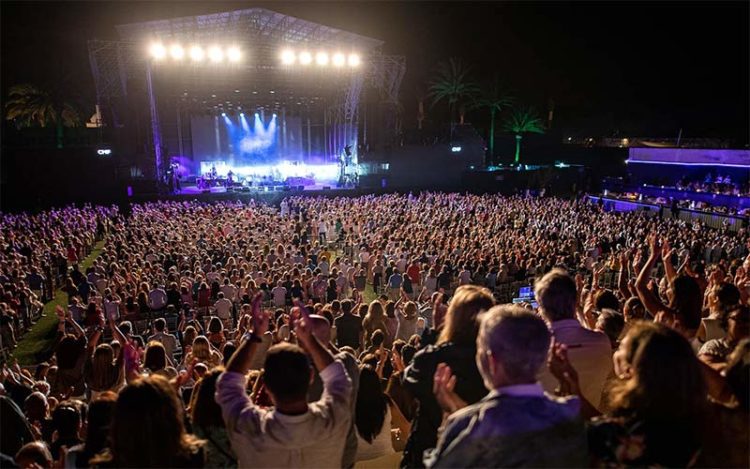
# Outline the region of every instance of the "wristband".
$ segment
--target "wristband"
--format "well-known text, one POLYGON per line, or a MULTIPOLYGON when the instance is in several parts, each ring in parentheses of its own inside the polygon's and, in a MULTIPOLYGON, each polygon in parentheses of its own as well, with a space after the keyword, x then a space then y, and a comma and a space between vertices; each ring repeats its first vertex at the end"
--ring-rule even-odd
POLYGON ((249 341, 252 343, 261 343, 262 339, 253 333, 247 332, 242 336, 243 341, 249 341))

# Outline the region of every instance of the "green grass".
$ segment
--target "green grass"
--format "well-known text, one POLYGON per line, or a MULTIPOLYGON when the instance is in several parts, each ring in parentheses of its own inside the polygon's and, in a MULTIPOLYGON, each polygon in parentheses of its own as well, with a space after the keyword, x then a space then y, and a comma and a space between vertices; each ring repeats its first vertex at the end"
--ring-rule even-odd
MULTIPOLYGON (((42 317, 19 341, 17 347, 11 355, 17 359, 20 365, 33 365, 48 358, 51 351, 51 347, 56 335, 58 320, 55 311, 57 305, 67 307, 67 293, 57 290, 52 301, 45 304, 42 317)), ((104 241, 99 241, 90 254, 80 265, 81 271, 85 271, 100 254, 104 245, 104 241)))

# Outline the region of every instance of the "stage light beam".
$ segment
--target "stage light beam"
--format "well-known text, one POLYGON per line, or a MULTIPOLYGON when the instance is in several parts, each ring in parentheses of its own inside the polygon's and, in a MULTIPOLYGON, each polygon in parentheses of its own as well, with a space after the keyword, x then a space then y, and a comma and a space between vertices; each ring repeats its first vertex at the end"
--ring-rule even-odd
POLYGON ((240 49, 234 46, 227 49, 227 53, 226 54, 229 61, 235 63, 240 61, 242 55, 240 49))
POLYGON ((170 46, 170 53, 171 57, 175 60, 182 60, 185 54, 183 47, 178 44, 177 44, 170 46))
POLYGON ((325 52, 318 52, 316 55, 316 61, 317 65, 322 66, 323 66, 327 65, 329 61, 329 57, 327 53, 325 52))
POLYGON ((302 52, 299 54, 299 58, 300 64, 305 65, 309 65, 312 61, 312 55, 308 52, 302 52))
POLYGON ((282 64, 287 65, 293 65, 295 62, 296 56, 295 58, 295 53, 291 50, 284 50, 281 55, 281 58, 282 64))
POLYGON ((153 43, 150 47, 150 53, 153 59, 157 60, 161 60, 166 57, 167 52, 165 47, 160 43, 153 43))
POLYGON ((220 47, 216 47, 218 46, 214 46, 208 49, 208 56, 211 61, 214 62, 220 62, 224 59, 224 54, 220 47))
POLYGON ((351 67, 357 67, 360 65, 361 61, 360 56, 357 54, 350 54, 348 58, 348 65, 351 67))
POLYGON ((332 59, 334 67, 342 67, 345 63, 346 59, 344 55, 341 53, 337 53, 333 55, 333 59, 332 59))
POLYGON ((200 46, 192 46, 189 51, 190 58, 195 62, 199 62, 203 60, 205 56, 205 52, 203 50, 200 46))

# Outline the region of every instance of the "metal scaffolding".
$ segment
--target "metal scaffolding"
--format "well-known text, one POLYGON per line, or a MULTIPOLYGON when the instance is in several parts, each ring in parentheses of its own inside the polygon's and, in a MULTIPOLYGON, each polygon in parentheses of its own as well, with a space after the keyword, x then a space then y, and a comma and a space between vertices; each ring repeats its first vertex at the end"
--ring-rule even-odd
MULTIPOLYGON (((169 79, 170 86, 156 87, 157 99, 149 99, 153 108, 159 103, 175 103, 186 112, 215 112, 238 106, 263 106, 269 110, 287 112, 296 107, 309 109, 315 105, 325 114, 324 121, 328 128, 327 145, 332 153, 341 150, 336 146, 343 142, 356 141, 360 101, 364 87, 374 89, 382 104, 397 108, 400 85, 406 69, 404 57, 383 54, 382 41, 260 8, 121 25, 116 27, 120 40, 90 40, 88 44, 90 64, 96 88, 97 104, 109 109, 108 116, 115 126, 120 126, 118 103, 147 88, 153 93, 149 70, 157 78, 169 79), (238 44, 252 56, 227 74, 207 67, 184 65, 178 73, 158 69, 157 64, 150 64, 146 46, 154 40, 187 44, 217 42, 238 44), (325 73, 280 66, 278 53, 282 48, 304 46, 334 50, 356 51, 362 56, 362 67, 337 73, 325 73), (273 83, 273 90, 259 88, 258 83, 273 83)), ((158 141, 159 122, 152 122, 151 148, 155 158, 161 151, 152 144, 158 141)), ((159 113, 151 109, 151 120, 158 119, 159 113)), ((163 171, 161 163, 157 161, 159 175, 163 171)))

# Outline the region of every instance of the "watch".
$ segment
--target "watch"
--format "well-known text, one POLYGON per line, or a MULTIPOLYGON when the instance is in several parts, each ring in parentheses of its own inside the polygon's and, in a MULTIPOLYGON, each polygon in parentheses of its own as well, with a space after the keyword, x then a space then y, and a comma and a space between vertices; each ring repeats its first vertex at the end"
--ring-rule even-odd
POLYGON ((248 341, 256 343, 261 343, 262 339, 258 336, 253 333, 247 332, 246 333, 242 335, 243 341, 248 341))

